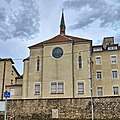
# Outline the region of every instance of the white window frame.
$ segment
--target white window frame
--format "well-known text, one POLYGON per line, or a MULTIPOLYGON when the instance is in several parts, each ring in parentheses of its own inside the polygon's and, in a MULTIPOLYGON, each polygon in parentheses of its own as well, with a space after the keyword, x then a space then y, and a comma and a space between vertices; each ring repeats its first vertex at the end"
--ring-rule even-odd
POLYGON ((119 95, 119 86, 115 85, 117 86, 113 86, 112 89, 113 95, 119 95), (115 89, 113 88, 118 88, 116 93, 115 94, 115 89))
POLYGON ((57 86, 58 84, 58 90, 57 88, 58 92, 59 93, 63 94, 64 92, 64 83, 62 82, 58 82, 57 86), (61 85, 63 86, 60 86, 61 85))
POLYGON ((15 88, 10 88, 10 94, 11 96, 15 96, 15 88))
POLYGON ((76 93, 79 95, 85 95, 86 94, 85 91, 86 93, 85 88, 85 80, 77 80, 76 85, 76 93), (81 83, 84 85, 83 88, 84 89, 83 92, 80 92, 78 86, 79 88, 78 84, 81 83))
POLYGON ((102 51, 102 47, 94 47, 93 50, 95 52, 102 51))
POLYGON ((34 95, 40 95, 41 93, 41 82, 35 82, 34 85, 34 95), (36 85, 39 85, 40 86, 39 91, 38 93, 36 90, 36 85))
POLYGON ((117 46, 108 46, 108 50, 117 50, 117 46))
POLYGON ((101 70, 97 70, 96 72, 96 78, 97 80, 101 80, 103 75, 102 71, 101 70), (101 76, 101 78, 97 76, 99 75, 97 73, 100 72, 102 74, 98 76, 101 76))
MULTIPOLYGON (((118 70, 116 69, 112 69, 112 79, 118 79, 118 70), (117 78, 116 76, 115 78, 116 75, 113 75, 113 71, 117 73, 117 78)), ((114 72, 114 74, 115 74, 115 73, 114 72)))
POLYGON ((65 84, 63 81, 51 81, 50 84, 50 94, 64 94, 65 90, 64 88, 65 84), (51 90, 54 89, 52 87, 52 83, 55 83, 56 84, 55 91, 51 90), (59 85, 62 84, 62 86, 59 85))
POLYGON ((84 81, 79 81, 77 82, 77 92, 78 92, 78 94, 85 94, 85 84, 84 81), (81 88, 79 88, 79 84, 81 84, 82 85, 83 84, 83 86, 81 88), (83 87, 83 88, 82 88, 83 87), (80 89, 80 90, 79 90, 80 89))
POLYGON ((102 57, 101 56, 97 56, 95 57, 96 63, 96 65, 101 65, 102 63, 102 57), (101 58, 99 60, 96 58, 101 58))
POLYGON ((110 56, 111 62, 112 64, 116 64, 117 62, 117 56, 116 55, 112 55, 110 56), (115 57, 115 61, 114 58, 111 57, 115 57))
POLYGON ((103 87, 102 86, 98 86, 97 89, 97 96, 101 97, 102 96, 103 96, 103 87), (102 89, 98 89, 98 88, 102 88, 102 89))

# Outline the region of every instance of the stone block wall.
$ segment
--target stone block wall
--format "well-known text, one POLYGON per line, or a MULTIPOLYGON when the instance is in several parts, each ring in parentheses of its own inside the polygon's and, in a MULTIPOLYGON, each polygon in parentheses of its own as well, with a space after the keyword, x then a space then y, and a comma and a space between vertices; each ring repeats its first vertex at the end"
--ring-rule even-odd
MULTIPOLYGON (((7 116, 8 120, 82 120, 91 119, 91 103, 90 98, 78 98, 72 99, 68 98, 64 98, 64 99, 26 99, 12 100, 8 100, 7 109, 7 116)), ((94 98, 94 118, 98 120, 119 120, 120 118, 120 97, 101 97, 99 98, 94 98)), ((1 118, 0 120, 2 120, 1 118)))

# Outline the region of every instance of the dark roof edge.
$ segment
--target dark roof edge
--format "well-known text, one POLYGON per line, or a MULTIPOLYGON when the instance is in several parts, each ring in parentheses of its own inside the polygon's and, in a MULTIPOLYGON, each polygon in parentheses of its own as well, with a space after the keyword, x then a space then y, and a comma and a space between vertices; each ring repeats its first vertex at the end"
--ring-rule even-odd
POLYGON ((17 79, 22 79, 23 77, 23 75, 21 75, 17 77, 14 78, 17 79))
POLYGON ((13 62, 12 58, 0 58, 0 61, 11 61, 12 64, 14 64, 14 60, 13 62))
POLYGON ((19 72, 17 70, 13 64, 12 67, 15 71, 18 76, 20 76, 19 72))
POLYGON ((28 58, 30 57, 28 57, 24 59, 23 62, 30 59, 28 58))
POLYGON ((5 85, 5 87, 9 87, 16 86, 22 86, 22 84, 12 84, 10 85, 5 85))

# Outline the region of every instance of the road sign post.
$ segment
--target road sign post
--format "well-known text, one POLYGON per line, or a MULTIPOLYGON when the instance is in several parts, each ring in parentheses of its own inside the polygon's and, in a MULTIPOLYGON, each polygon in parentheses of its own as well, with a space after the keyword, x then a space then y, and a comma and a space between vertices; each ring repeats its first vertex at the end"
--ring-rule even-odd
POLYGON ((7 98, 10 98, 10 92, 5 91, 4 93, 5 101, 5 111, 4 116, 4 120, 6 120, 7 108, 7 98))

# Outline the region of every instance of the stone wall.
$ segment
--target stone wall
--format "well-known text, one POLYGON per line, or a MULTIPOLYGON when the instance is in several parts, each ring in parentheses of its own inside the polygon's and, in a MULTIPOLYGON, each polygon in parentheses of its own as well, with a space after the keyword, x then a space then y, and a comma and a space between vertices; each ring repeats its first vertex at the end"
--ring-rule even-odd
MULTIPOLYGON (((8 118, 10 120, 53 120, 53 118, 56 120, 82 120, 91 119, 91 103, 90 98, 79 98, 71 99, 68 98, 64 99, 42 99, 44 100, 39 99, 35 99, 33 100, 29 99, 23 100, 24 99, 18 100, 8 100, 7 108, 7 112, 8 118)), ((108 120, 119 120, 120 118, 120 97, 102 97, 100 98, 94 98, 94 115, 95 119, 99 119, 99 120, 103 119, 108 120)), ((0 120, 2 120, 2 116, 1 118, 0 120)))

